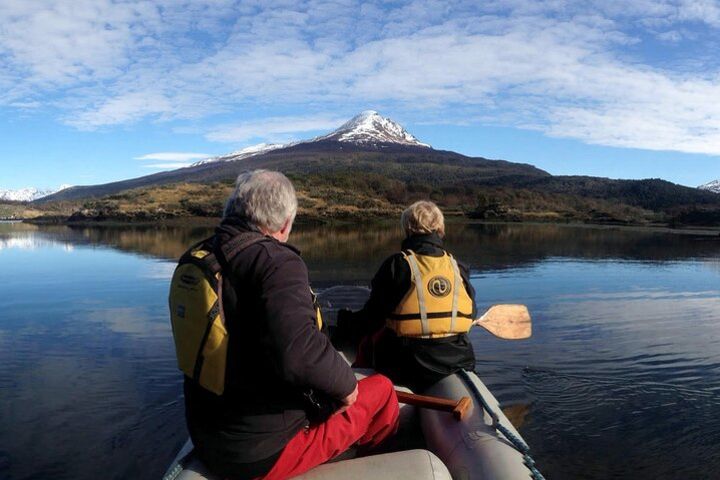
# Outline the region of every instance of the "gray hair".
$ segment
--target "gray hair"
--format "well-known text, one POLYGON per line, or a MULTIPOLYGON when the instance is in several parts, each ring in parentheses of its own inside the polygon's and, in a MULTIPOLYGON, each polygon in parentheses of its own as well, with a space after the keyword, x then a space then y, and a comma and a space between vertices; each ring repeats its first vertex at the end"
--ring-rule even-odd
POLYGON ((234 214, 246 219, 255 226, 272 233, 280 231, 288 218, 293 221, 297 211, 297 200, 295 190, 291 182, 286 176, 279 172, 260 169, 241 173, 237 179, 235 189, 227 201, 224 211, 224 218, 234 214))

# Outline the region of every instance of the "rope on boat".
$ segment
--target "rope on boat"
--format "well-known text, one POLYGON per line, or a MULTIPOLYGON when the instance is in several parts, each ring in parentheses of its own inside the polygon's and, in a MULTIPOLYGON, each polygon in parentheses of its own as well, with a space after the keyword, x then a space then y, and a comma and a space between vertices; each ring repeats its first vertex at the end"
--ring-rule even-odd
POLYGON ((171 471, 166 474, 163 478, 163 480, 175 480, 178 476, 183 470, 183 468, 180 464, 176 464, 171 471))
POLYGON ((532 480, 545 480, 545 478, 535 466, 535 462, 530 455, 530 448, 525 441, 516 435, 500 422, 498 414, 488 403, 466 370, 460 370, 460 376, 471 389, 475 395, 480 401, 484 410, 488 413, 492 420, 492 426, 506 438, 516 450, 522 454, 524 463, 530 472, 532 480))
MULTIPOLYGON (((189 452, 177 461, 177 462, 171 470, 166 473, 162 480, 174 480, 185 470, 186 466, 190 461, 190 459, 193 454, 193 449, 191 448, 189 452)), ((181 451, 182 454, 182 448, 181 451)))

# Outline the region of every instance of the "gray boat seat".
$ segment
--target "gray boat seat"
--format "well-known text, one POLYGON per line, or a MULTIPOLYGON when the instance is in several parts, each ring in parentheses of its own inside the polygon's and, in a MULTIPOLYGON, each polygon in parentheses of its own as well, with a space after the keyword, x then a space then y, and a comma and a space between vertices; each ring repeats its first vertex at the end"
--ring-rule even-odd
MULTIPOLYGON (((400 480, 452 480, 449 471, 439 458, 429 451, 420 449, 375 455, 321 465, 300 476, 293 478, 305 480, 362 480, 378 478, 400 480)), ((179 480, 207 480, 216 479, 199 460, 192 458, 178 475, 170 477, 179 480)))
POLYGON ((357 458, 340 462, 321 465, 300 476, 293 478, 305 480, 364 480, 368 479, 421 480, 452 480, 449 471, 439 458, 427 450, 416 449, 407 451, 396 452, 357 458))
MULTIPOLYGON (((319 479, 336 480, 368 479, 377 478, 420 480, 429 479, 451 479, 448 470, 441 460, 428 450, 424 450, 425 444, 416 407, 400 403, 398 432, 385 443, 380 449, 383 453, 319 466, 297 478, 312 480, 319 479)), ((177 457, 185 459, 182 467, 177 467, 175 471, 170 471, 164 478, 168 480, 217 480, 194 455, 189 454, 192 450, 192 444, 189 439, 177 457)), ((374 373, 373 369, 354 369, 356 378, 361 379, 374 373)), ((396 387, 397 390, 412 392, 404 387, 396 387)))
POLYGON ((179 469, 177 472, 169 471, 162 480, 220 480, 212 474, 202 462, 193 455, 188 459, 186 461, 182 467, 175 467, 179 469))

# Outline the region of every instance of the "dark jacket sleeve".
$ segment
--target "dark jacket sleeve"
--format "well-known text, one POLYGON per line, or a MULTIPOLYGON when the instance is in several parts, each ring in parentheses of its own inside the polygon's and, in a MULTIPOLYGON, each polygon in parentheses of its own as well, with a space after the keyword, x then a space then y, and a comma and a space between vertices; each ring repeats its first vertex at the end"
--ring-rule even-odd
POLYGON ((365 335, 374 333, 382 328, 388 315, 395 309, 409 289, 411 282, 411 273, 407 262, 401 254, 395 254, 385 260, 371 282, 371 293, 369 299, 361 310, 355 313, 355 322, 361 325, 361 333, 365 335))
POLYGON ((310 292, 307 269, 301 258, 291 250, 278 254, 279 258, 274 258, 270 268, 264 270, 260 280, 261 303, 264 309, 274 357, 277 362, 279 373, 284 380, 293 385, 303 388, 310 387, 337 399, 343 399, 353 391, 356 385, 356 381, 353 371, 333 347, 327 337, 318 330, 310 292))

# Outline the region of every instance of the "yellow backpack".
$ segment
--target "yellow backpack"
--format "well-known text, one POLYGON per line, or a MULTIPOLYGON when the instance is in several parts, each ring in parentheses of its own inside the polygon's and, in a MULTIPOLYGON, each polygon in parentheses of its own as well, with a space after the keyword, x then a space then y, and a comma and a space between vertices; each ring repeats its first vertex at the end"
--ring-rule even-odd
MULTIPOLYGON (((222 266, 216 255, 212 238, 201 241, 190 248, 180 259, 171 282, 169 297, 169 304, 173 335, 179 369, 188 377, 194 380, 206 389, 218 395, 224 393, 228 343, 228 336, 222 304, 222 266)), ((258 233, 250 232, 235 237, 229 242, 221 247, 221 254, 228 263, 240 252, 251 245, 266 238, 258 233)))

